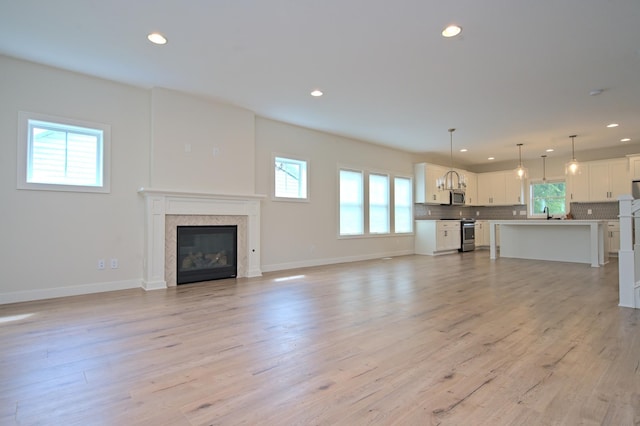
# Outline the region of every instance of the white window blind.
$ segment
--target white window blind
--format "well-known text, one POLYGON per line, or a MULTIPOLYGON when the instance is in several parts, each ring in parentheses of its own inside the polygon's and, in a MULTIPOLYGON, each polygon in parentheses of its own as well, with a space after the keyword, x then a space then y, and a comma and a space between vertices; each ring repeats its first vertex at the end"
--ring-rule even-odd
POLYGON ((363 173, 358 171, 346 170, 340 170, 339 178, 340 182, 340 235, 361 235, 364 231, 363 173))
POLYGON ((412 223, 413 225, 412 214, 413 209, 412 200, 412 188, 411 179, 400 177, 394 177, 394 233, 409 233, 413 231, 412 223))
POLYGON ((390 222, 389 218, 390 214, 389 205, 389 178, 387 175, 373 174, 369 174, 369 232, 377 234, 384 233, 389 233, 390 222))
POLYGON ((19 115, 17 185, 18 189, 29 189, 63 191, 98 192, 106 193, 110 191, 109 169, 110 165, 110 126, 103 124, 93 123, 20 111, 19 115))
POLYGON ((92 186, 102 186, 102 131, 68 126, 63 126, 33 120, 29 120, 30 149, 28 154, 27 177, 27 182, 32 183, 92 186))
POLYGON ((275 173, 274 194, 276 198, 307 199, 307 161, 275 156, 274 160, 275 164, 275 173))

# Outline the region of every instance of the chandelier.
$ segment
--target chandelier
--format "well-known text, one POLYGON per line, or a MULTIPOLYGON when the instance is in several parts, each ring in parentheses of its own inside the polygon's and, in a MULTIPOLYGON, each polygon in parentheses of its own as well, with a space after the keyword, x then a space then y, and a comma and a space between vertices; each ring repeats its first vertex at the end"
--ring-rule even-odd
POLYGON ((457 129, 452 128, 448 130, 450 134, 450 170, 445 173, 442 177, 437 178, 436 183, 438 190, 443 191, 450 191, 455 190, 464 191, 464 188, 466 188, 466 180, 464 175, 461 175, 453 169, 453 145, 452 138, 453 132, 457 129))

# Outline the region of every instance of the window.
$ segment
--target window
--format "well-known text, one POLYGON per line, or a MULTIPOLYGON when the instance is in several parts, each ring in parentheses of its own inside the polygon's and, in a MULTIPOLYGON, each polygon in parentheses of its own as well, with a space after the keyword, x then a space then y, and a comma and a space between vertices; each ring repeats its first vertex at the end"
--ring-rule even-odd
POLYGON ((413 232, 413 220, 412 179, 408 177, 395 177, 390 174, 357 170, 348 168, 339 168, 339 235, 347 237, 356 236, 380 236, 413 232))
POLYGON ((363 173, 358 171, 348 170, 340 170, 339 179, 339 194, 340 224, 339 235, 362 235, 364 231, 363 173))
POLYGON ((410 178, 398 177, 394 177, 394 233, 409 233, 413 231, 412 225, 413 223, 412 219, 413 215, 412 182, 410 178))
POLYGON ((369 174, 369 232, 378 234, 389 233, 389 214, 389 178, 387 175, 373 174, 369 174))
POLYGON ((534 217, 537 216, 546 216, 545 207, 550 215, 564 215, 566 210, 566 203, 565 199, 566 189, 566 185, 564 180, 558 180, 536 181, 532 181, 530 185, 531 202, 530 203, 530 216, 534 217))
POLYGON ((287 158, 278 156, 274 156, 275 173, 274 186, 274 197, 292 200, 307 200, 307 161, 298 159, 287 158))
POLYGON ((85 122, 30 113, 19 112, 18 165, 18 189, 25 189, 92 192, 109 192, 109 146, 110 128, 106 125, 85 122))

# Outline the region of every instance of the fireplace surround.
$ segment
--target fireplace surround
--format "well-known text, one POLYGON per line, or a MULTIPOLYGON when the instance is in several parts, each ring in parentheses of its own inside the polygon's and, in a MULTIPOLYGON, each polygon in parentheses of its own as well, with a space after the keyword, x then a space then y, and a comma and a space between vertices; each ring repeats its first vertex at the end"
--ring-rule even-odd
POLYGON ((216 194, 141 188, 138 192, 145 198, 145 239, 142 288, 148 290, 165 288, 176 285, 177 256, 176 249, 177 226, 226 225, 238 225, 237 240, 237 277, 253 277, 262 275, 260 267, 260 200, 263 196, 253 195, 238 195, 216 194))

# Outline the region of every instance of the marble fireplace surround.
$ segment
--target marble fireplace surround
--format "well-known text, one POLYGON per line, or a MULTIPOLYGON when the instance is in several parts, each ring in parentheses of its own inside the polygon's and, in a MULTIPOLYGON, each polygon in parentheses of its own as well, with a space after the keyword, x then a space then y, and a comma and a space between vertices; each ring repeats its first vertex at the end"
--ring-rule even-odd
POLYGON ((238 277, 253 277, 262 275, 260 267, 260 200, 263 196, 251 195, 227 195, 141 188, 138 192, 145 198, 145 239, 142 287, 147 290, 167 288, 176 285, 176 226, 181 225, 238 225, 238 277))

